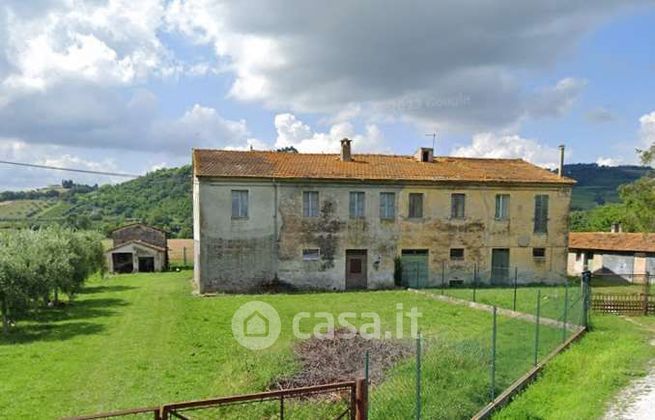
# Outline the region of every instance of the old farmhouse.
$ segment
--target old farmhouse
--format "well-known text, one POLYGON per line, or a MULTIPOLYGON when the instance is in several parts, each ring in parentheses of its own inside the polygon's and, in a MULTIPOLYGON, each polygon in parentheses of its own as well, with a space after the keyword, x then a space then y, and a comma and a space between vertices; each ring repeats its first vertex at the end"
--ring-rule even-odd
POLYGON ((105 253, 110 273, 156 272, 164 270, 168 264, 167 233, 159 229, 139 223, 135 223, 115 229, 112 234, 113 247, 105 253))
POLYGON ((434 286, 472 281, 502 283, 513 281, 515 267, 521 282, 551 282, 560 280, 566 276, 569 202, 573 181, 518 159, 489 159, 434 157, 432 148, 421 148, 415 156, 351 154, 351 141, 344 138, 340 154, 307 154, 253 151, 193 150, 195 282, 200 292, 252 290, 263 284, 278 280, 300 288, 333 290, 392 287, 399 283, 406 286, 434 286))

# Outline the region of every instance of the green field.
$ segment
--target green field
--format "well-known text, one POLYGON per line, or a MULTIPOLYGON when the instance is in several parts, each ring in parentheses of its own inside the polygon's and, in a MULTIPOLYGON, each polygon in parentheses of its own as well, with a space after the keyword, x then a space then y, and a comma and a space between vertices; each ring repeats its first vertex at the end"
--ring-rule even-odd
POLYGON ((10 201, 0 202, 0 220, 20 220, 33 217, 45 210, 52 205, 52 201, 42 200, 20 200, 16 201, 10 201))
MULTIPOLYGON (((299 311, 339 313, 345 311, 375 311, 381 316, 383 330, 393 330, 397 304, 402 303, 406 309, 416 306, 423 314, 420 324, 426 347, 423 364, 425 392, 424 411, 426 416, 467 417, 484 405, 489 397, 489 350, 491 314, 439 302, 408 291, 388 291, 357 293, 326 293, 279 295, 197 297, 191 294, 190 272, 179 273, 126 275, 93 280, 73 304, 59 309, 46 309, 36 313, 31 321, 21 321, 8 338, 0 339, 0 418, 54 418, 62 416, 160 404, 168 402, 266 390, 275 378, 295 372, 299 368, 292 351, 291 318, 299 311), (241 348, 231 336, 231 316, 240 305, 253 299, 269 302, 280 314, 283 326, 282 335, 274 346, 264 351, 254 352, 241 348)), ((497 393, 531 366, 533 324, 499 317, 497 393)), ((390 370, 385 381, 371 391, 371 418, 410 417, 414 408, 414 360, 408 359, 390 370)), ((560 341, 560 331, 542 328, 542 355, 560 341)))

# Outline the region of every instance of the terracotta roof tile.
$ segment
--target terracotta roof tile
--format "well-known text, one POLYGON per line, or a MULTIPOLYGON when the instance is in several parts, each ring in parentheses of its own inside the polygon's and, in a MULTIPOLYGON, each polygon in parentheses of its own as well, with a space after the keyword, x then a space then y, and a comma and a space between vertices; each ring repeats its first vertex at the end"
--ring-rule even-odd
POLYGON ((655 252, 655 234, 639 233, 619 233, 597 232, 572 232, 569 236, 569 249, 599 250, 629 252, 655 252))
POLYGON ((311 154, 253 151, 235 151, 195 149, 193 153, 194 175, 201 177, 235 177, 293 179, 303 178, 339 180, 416 181, 529 183, 539 183, 573 185, 575 181, 569 178, 560 178, 554 173, 519 159, 490 159, 447 157, 435 157, 432 163, 418 161, 411 156, 364 154, 353 155, 353 160, 348 162, 341 161, 336 154, 311 154))

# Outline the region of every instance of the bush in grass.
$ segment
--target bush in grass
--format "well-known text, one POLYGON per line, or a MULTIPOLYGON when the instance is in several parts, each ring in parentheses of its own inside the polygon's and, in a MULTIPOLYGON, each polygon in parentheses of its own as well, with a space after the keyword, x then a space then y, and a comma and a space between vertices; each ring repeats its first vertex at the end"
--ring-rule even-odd
POLYGON ((78 232, 56 226, 35 231, 24 230, 2 233, 0 237, 0 309, 3 332, 8 333, 10 324, 26 309, 40 301, 47 305, 54 299, 54 304, 58 303, 60 292, 66 294, 71 300, 81 288, 85 280, 92 274, 96 272, 104 273, 104 258, 100 235, 89 232, 78 232))

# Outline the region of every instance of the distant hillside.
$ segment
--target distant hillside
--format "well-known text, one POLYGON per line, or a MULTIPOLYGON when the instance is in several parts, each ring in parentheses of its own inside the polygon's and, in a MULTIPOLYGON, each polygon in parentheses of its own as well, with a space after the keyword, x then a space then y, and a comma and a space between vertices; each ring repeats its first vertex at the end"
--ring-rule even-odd
MULTIPOLYGON (((179 168, 163 169, 124 183, 95 187, 74 185, 53 192, 52 188, 30 192, 0 193, 0 227, 24 227, 58 223, 84 228, 94 228, 107 233, 112 229, 123 224, 135 221, 141 221, 166 230, 175 238, 192 238, 192 168, 188 165, 179 168)), ((565 174, 579 182, 573 190, 572 205, 574 209, 590 209, 600 204, 618 201, 617 189, 620 185, 632 182, 645 174, 649 169, 645 167, 633 166, 604 167, 593 164, 574 164, 565 166, 565 174)))
POLYGON ((594 164, 572 164, 564 166, 564 174, 569 177, 575 179, 577 183, 573 191, 572 202, 571 206, 573 210, 586 210, 602 204, 619 202, 617 190, 620 185, 630 183, 640 178, 648 172, 651 168, 642 166, 628 165, 611 167, 594 164))
POLYGON ((20 195, 0 193, 0 227, 25 227, 59 223, 82 228, 94 228, 108 233, 112 229, 126 223, 140 221, 168 230, 172 237, 187 238, 192 237, 192 175, 191 165, 178 168, 158 170, 133 180, 114 185, 105 185, 96 189, 72 188, 65 193, 52 195, 29 193, 25 194, 25 199, 21 199, 20 195))

